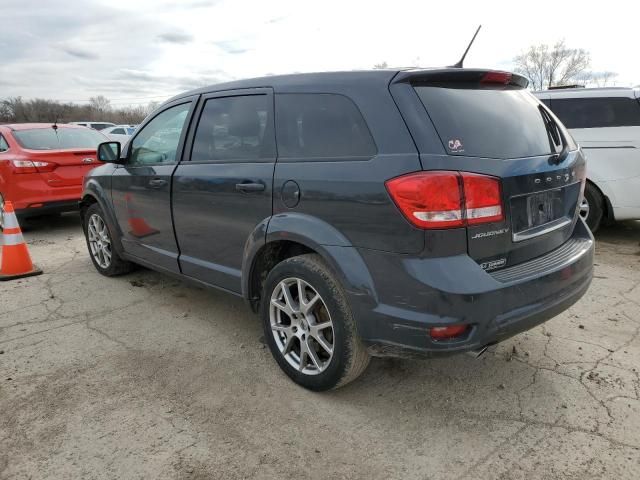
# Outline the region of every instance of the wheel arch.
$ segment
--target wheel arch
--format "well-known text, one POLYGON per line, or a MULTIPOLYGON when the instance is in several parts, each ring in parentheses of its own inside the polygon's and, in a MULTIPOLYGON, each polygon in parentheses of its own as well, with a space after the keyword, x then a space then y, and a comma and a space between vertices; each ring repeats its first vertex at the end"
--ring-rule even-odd
POLYGON ((366 298, 378 303, 372 278, 364 261, 358 252, 343 235, 332 226, 321 220, 305 214, 287 213, 277 215, 261 223, 246 243, 242 269, 242 294, 254 312, 258 311, 263 284, 270 270, 278 263, 288 258, 307 253, 316 253, 324 260, 342 285, 353 308, 353 297, 360 301, 366 298))
POLYGON ((603 220, 607 223, 613 223, 615 220, 614 210, 610 199, 608 194, 598 185, 598 183, 590 178, 586 178, 587 183, 594 187, 602 197, 603 201, 604 210, 603 215, 603 220))
POLYGON ((98 204, 103 212, 110 231, 112 233, 115 249, 122 255, 123 249, 121 241, 121 233, 116 219, 114 214, 108 197, 102 186, 96 180, 89 179, 85 185, 81 199, 79 203, 80 207, 80 214, 83 226, 86 211, 91 205, 98 204))

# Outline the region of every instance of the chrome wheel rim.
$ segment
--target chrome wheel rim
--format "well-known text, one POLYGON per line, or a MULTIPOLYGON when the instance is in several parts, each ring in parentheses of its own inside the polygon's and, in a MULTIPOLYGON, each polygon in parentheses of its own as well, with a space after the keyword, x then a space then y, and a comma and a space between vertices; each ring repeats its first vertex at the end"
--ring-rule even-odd
POLYGON ((334 327, 327 306, 318 292, 307 282, 301 279, 293 277, 285 279, 278 283, 271 295, 270 308, 270 324, 274 340, 280 352, 288 363, 295 369, 304 374, 315 375, 322 373, 330 364, 334 349, 334 327))
POLYGON ((109 234, 105 223, 101 217, 96 214, 92 214, 88 222, 88 238, 92 256, 96 263, 102 268, 108 268, 111 262, 112 252, 109 234))
POLYGON ((589 214, 589 210, 590 210, 589 204, 586 198, 583 198, 580 204, 579 211, 580 216, 584 219, 586 220, 589 214))

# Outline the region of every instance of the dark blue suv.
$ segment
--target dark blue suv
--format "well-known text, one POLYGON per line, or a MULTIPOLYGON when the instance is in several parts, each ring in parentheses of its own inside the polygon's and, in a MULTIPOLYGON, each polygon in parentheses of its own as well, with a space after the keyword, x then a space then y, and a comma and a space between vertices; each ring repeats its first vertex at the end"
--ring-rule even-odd
POLYGON ((296 382, 315 391, 343 386, 364 371, 371 355, 428 357, 481 349, 530 328, 565 310, 586 292, 592 277, 594 240, 577 213, 585 185, 585 157, 555 115, 527 91, 527 79, 508 72, 447 68, 303 74, 245 80, 203 88, 174 97, 151 114, 124 148, 113 142, 99 145, 99 158, 108 164, 92 170, 85 180, 81 209, 90 257, 100 274, 123 274, 135 263, 243 297, 263 321, 266 340, 279 366, 296 382))

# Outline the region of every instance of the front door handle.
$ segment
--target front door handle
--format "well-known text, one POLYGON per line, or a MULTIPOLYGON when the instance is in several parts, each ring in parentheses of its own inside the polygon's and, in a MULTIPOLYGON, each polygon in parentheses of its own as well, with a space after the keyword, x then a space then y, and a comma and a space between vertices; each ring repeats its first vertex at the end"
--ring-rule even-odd
POLYGON ((262 183, 253 183, 247 182, 245 183, 240 183, 235 186, 236 190, 247 193, 252 192, 260 192, 265 190, 265 185, 262 183))
POLYGON ((160 188, 166 185, 168 181, 159 178, 155 178, 155 179, 150 180, 148 184, 150 188, 160 188))

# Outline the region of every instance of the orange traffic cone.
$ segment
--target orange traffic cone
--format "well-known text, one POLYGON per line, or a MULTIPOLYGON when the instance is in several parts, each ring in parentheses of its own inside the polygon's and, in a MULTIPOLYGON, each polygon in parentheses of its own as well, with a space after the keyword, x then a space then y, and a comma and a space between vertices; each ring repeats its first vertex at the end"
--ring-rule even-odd
POLYGON ((6 201, 4 206, 3 239, 0 268, 0 281, 3 281, 42 274, 42 271, 33 265, 27 246, 24 241, 14 210, 12 203, 10 201, 6 201))
POLYGON ((141 217, 133 205, 130 194, 125 194, 125 200, 127 208, 128 218, 128 222, 130 229, 130 233, 137 238, 143 238, 159 232, 149 225, 144 218, 141 217))

